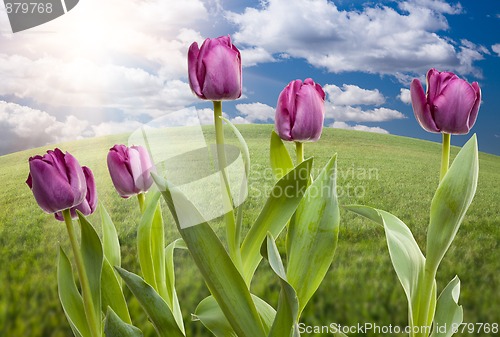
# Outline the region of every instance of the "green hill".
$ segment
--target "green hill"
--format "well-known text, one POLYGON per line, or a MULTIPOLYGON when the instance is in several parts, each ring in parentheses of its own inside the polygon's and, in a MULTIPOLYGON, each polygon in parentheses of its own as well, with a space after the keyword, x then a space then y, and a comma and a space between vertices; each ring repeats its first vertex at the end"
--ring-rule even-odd
MULTIPOLYGON (((0 336, 71 336, 71 332, 61 309, 57 294, 56 271, 57 250, 59 245, 70 251, 64 225, 40 210, 25 182, 28 172, 28 156, 43 153, 55 145, 7 155, 0 158, 0 336)), ((315 156, 315 169, 320 169, 331 155, 338 152, 338 184, 341 204, 362 203, 392 212, 406 222, 424 251, 430 201, 437 186, 440 161, 440 144, 397 136, 326 128, 320 142, 306 145, 306 156, 315 156)), ((341 229, 335 261, 323 284, 303 314, 303 322, 309 325, 328 325, 333 322, 348 325, 370 323, 405 326, 407 321, 406 299, 391 265, 382 228, 342 210, 341 229)), ((480 152, 480 170, 477 194, 453 245, 444 260, 437 277, 439 291, 457 274, 462 283, 461 303, 465 313, 464 322, 499 323, 500 301, 500 213, 500 157, 480 152)), ((107 150, 116 143, 127 143, 127 134, 58 144, 62 150, 71 152, 82 164, 90 167, 95 175, 100 201, 107 207, 117 227, 122 244, 123 266, 129 270, 139 273, 135 245, 135 231, 139 216, 136 200, 122 200, 113 189, 106 167, 107 150)), ((269 170, 269 139, 272 125, 241 125, 240 129, 249 145, 251 156, 250 194, 245 219, 247 225, 256 217, 264 201, 264 192, 275 183, 269 170)), ((182 252, 176 258, 178 291, 186 321, 188 336, 210 336, 197 322, 190 322, 190 314, 207 293, 201 277, 187 254, 182 252)), ((279 285, 266 266, 262 264, 253 285, 253 292, 267 299, 271 304, 276 305, 279 285)), ((136 301, 127 293, 134 323, 143 328, 147 337, 155 334, 136 301)), ((179 236, 169 221, 166 240, 170 242, 179 236)), ((99 216, 95 213, 90 220, 100 230, 99 216)), ((205 128, 206 136, 213 137, 212 128, 205 128)), ((452 159, 459 149, 452 148, 452 159)), ((477 337, 490 335, 476 332, 477 337)))

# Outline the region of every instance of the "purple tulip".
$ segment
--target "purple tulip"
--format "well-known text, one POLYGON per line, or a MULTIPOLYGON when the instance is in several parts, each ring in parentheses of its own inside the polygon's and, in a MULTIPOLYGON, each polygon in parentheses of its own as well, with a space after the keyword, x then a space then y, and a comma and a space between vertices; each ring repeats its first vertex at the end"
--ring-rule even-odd
POLYGON ((280 94, 277 103, 275 121, 275 129, 278 134, 283 140, 303 142, 310 141, 316 141, 320 138, 322 131, 325 112, 325 94, 321 86, 316 84, 310 77, 303 82, 299 80, 291 81, 280 94))
POLYGON ((115 188, 122 198, 126 198, 147 191, 153 183, 150 173, 154 168, 148 153, 146 149, 140 146, 136 146, 128 147, 124 145, 116 145, 109 151, 107 159, 108 169, 115 188))
POLYGON ((199 98, 213 101, 232 100, 239 98, 242 93, 242 69, 240 52, 231 42, 230 36, 224 36, 212 39, 206 39, 200 49, 195 41, 190 47, 188 54, 188 61, 189 81, 191 89, 199 98))
POLYGON ((69 153, 64 154, 60 149, 56 148, 54 151, 48 150, 46 155, 30 157, 29 162, 30 171, 26 182, 32 191, 36 201, 43 210, 48 213, 55 213, 79 205, 85 198, 87 187, 84 171, 75 158, 69 153))
MULTIPOLYGON (((97 205, 97 194, 95 182, 93 174, 91 170, 87 167, 83 165, 82 169, 84 173, 87 187, 85 199, 79 205, 75 206, 70 209, 71 216, 73 219, 77 218, 76 210, 80 211, 84 215, 88 215, 93 214, 95 210, 97 205)), ((55 218, 60 221, 64 221, 64 216, 63 218, 62 212, 55 212, 55 218)))
POLYGON ((427 74, 427 94, 425 94, 421 83, 418 79, 414 79, 411 84, 410 88, 412 104, 415 116, 422 127, 429 132, 455 134, 467 134, 475 123, 477 116, 481 100, 481 91, 477 82, 469 83, 450 72, 440 72, 435 69, 430 69, 427 74))

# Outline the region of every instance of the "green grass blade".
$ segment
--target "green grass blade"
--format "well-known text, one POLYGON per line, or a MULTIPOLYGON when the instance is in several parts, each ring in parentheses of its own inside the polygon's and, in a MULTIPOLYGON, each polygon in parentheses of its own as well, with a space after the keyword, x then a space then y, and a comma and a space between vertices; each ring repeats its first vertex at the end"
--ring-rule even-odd
POLYGON ((287 254, 288 258, 287 275, 288 282, 296 289, 300 306, 299 313, 302 311, 323 280, 333 260, 337 245, 340 219, 339 209, 336 191, 336 155, 330 159, 315 181, 309 186, 296 211, 294 219, 290 224, 287 238, 288 248, 287 254))
POLYGON ((272 326, 268 335, 268 337, 279 337, 298 336, 298 326, 299 304, 298 298, 295 289, 288 283, 285 270, 277 247, 274 239, 271 233, 267 233, 267 239, 262 246, 262 255, 268 260, 269 264, 276 275, 279 277, 281 288, 277 312, 272 326))
POLYGON ((269 231, 274 237, 278 236, 286 225, 288 221, 294 213, 306 190, 312 165, 312 157, 300 164, 280 179, 274 187, 266 203, 257 219, 247 234, 242 244, 241 248, 243 261, 245 281, 249 284, 262 258, 259 252, 262 244, 265 240, 269 231))
POLYGON ((81 229, 81 250, 87 278, 89 283, 93 306, 96 317, 96 321, 98 326, 98 330, 102 330, 101 297, 101 278, 103 262, 103 251, 101 241, 94 228, 80 212, 77 212, 81 229))
POLYGON ((145 210, 141 218, 137 231, 137 249, 142 275, 145 281, 149 284, 157 291, 158 287, 155 275, 155 267, 153 259, 152 236, 152 227, 160 196, 160 193, 149 193, 147 198, 145 210))
POLYGON ((209 225, 205 221, 194 205, 179 191, 169 186, 167 182, 156 175, 153 176, 167 203, 183 239, 186 244, 211 293, 218 303, 236 333, 241 337, 261 337, 265 336, 264 328, 246 285, 241 275, 232 262, 224 247, 209 225), (199 223, 197 225, 181 229, 178 213, 185 217, 190 217, 189 223, 199 223))
POLYGON ((431 203, 430 220, 427 236, 427 247, 426 251, 427 257, 428 269, 436 271, 442 259, 449 248, 456 235, 467 210, 471 203, 476 191, 479 171, 477 140, 474 134, 469 141, 465 144, 456 157, 447 173, 439 185, 431 203))
POLYGON ((166 271, 166 282, 167 302, 180 328, 184 333, 184 326, 182 314, 175 286, 174 257, 174 249, 187 249, 186 245, 182 239, 178 239, 168 245, 165 249, 166 271))
POLYGON ((103 266, 101 280, 102 302, 102 311, 106 312, 109 306, 113 311, 113 313, 119 316, 121 320, 131 325, 131 320, 126 302, 121 288, 120 281, 117 277, 117 274, 105 256, 103 262, 103 266))
POLYGON ((183 337, 184 335, 178 326, 167 304, 153 288, 140 277, 121 268, 116 268, 116 269, 125 282, 127 286, 138 300, 152 322, 159 337, 183 337))
POLYGON ((462 306, 458 305, 458 302, 460 294, 460 280, 456 275, 447 285, 440 295, 437 302, 435 318, 434 319, 434 328, 431 337, 449 337, 453 335, 453 331, 452 327, 459 327, 463 320, 463 310, 462 306))
POLYGON ((105 257, 109 262, 111 266, 121 266, 121 258, 120 245, 116 229, 114 224, 109 214, 102 203, 99 206, 99 211, 101 219, 102 227, 102 233, 103 237, 102 241, 103 247, 103 252, 105 257))
POLYGON ((294 168, 293 162, 288 151, 283 142, 281 138, 280 138, 273 129, 271 136, 270 143, 270 164, 276 179, 280 179, 290 171, 294 168))
POLYGON ((142 337, 143 335, 142 331, 136 327, 121 320, 121 318, 110 308, 108 308, 105 323, 104 330, 106 337, 142 337))
MULTIPOLYGON (((409 314, 410 326, 413 326, 418 315, 419 297, 419 291, 423 280, 425 268, 425 258, 422 253, 409 228, 399 219, 395 216, 387 212, 369 207, 365 206, 346 206, 347 209, 353 212, 366 217, 384 227, 390 256, 393 266, 406 294, 409 306, 409 314)), ((430 306, 434 306, 433 301, 430 306)))
POLYGON ((83 305, 83 301, 74 281, 71 264, 67 256, 61 247, 59 250, 57 275, 58 279, 58 292, 60 301, 64 312, 67 318, 73 332, 76 337, 92 337, 87 322, 83 305))

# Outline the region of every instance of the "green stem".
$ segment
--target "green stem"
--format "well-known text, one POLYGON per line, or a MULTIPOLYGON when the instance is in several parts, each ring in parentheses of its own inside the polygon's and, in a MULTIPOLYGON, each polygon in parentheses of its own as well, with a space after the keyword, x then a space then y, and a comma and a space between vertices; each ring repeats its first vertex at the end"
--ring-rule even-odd
POLYGON ((431 312, 430 306, 433 294, 435 295, 433 290, 436 274, 436 270, 430 270, 426 268, 424 276, 424 282, 421 294, 421 300, 419 307, 419 312, 417 318, 416 324, 419 328, 419 332, 415 335, 418 336, 427 337, 430 333, 430 331, 426 331, 423 327, 429 327, 432 323, 434 316, 435 312, 431 312))
POLYGON ((83 258, 76 236, 73 225, 73 219, 72 221, 70 210, 68 209, 62 211, 62 212, 66 225, 71 245, 75 259, 78 274, 82 290, 83 304, 85 313, 90 330, 93 337, 100 337, 101 333, 96 320, 96 315, 93 304, 90 286, 84 265, 83 258))
POLYGON ((304 161, 304 144, 301 142, 295 142, 296 148, 297 165, 298 165, 304 161))
POLYGON ((224 145, 225 144, 222 120, 222 101, 213 101, 214 108, 214 112, 216 143, 218 164, 221 175, 221 187, 224 210, 229 210, 224 216, 226 227, 226 233, 229 253, 236 267, 241 271, 242 269, 242 261, 240 247, 240 237, 239 233, 241 232, 235 219, 233 204, 231 197, 230 186, 226 171, 227 163, 224 145))
POLYGON ((447 172, 449 167, 450 151, 450 143, 451 135, 446 133, 443 133, 442 140, 442 153, 441 166, 440 177, 440 181, 443 179, 447 172))
POLYGON ((144 213, 145 207, 145 195, 144 193, 141 193, 137 194, 137 197, 141 213, 144 213))

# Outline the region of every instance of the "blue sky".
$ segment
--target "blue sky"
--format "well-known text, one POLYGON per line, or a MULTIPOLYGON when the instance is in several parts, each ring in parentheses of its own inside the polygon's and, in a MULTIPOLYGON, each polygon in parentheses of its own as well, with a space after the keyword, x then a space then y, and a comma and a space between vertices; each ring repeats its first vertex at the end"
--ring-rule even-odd
MULTIPOLYGON (((426 133, 415 120, 408 97, 409 82, 416 77, 422 80, 431 66, 443 71, 452 71, 469 81, 479 81, 484 99, 473 132, 478 133, 480 150, 500 155, 500 131, 497 117, 500 98, 500 2, 493 0, 442 1, 438 0, 373 1, 279 0, 260 1, 198 0, 152 0, 147 2, 136 0, 82 0, 68 14, 44 25, 12 35, 5 10, 0 10, 0 155, 57 142, 134 130, 143 123, 184 107, 196 106, 202 123, 210 123, 210 102, 201 102, 190 92, 187 80, 186 50, 193 41, 202 42, 204 38, 230 34, 234 43, 242 52, 244 97, 237 101, 224 103, 224 112, 236 123, 272 123, 277 97, 288 81, 310 77, 322 85, 327 93, 327 104, 325 126, 394 134, 439 141, 440 135, 426 133)), ((453 136, 452 143, 461 146, 469 136, 453 136)))

